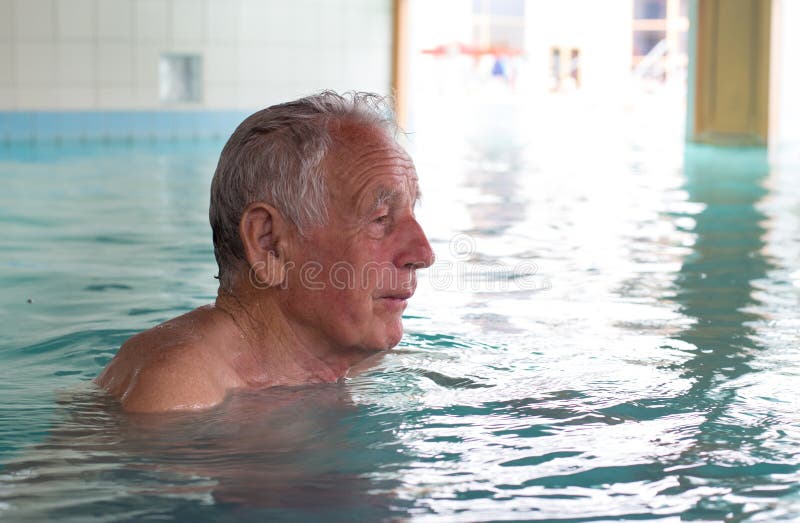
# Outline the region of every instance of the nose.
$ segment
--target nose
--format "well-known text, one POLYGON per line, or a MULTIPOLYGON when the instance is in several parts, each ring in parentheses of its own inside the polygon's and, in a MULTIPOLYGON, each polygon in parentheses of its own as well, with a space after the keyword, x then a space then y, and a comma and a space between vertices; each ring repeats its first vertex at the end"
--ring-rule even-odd
POLYGON ((397 267, 420 269, 426 268, 432 265, 435 260, 435 256, 426 236, 420 225, 414 217, 410 217, 401 228, 401 236, 398 243, 400 248, 395 261, 397 267))

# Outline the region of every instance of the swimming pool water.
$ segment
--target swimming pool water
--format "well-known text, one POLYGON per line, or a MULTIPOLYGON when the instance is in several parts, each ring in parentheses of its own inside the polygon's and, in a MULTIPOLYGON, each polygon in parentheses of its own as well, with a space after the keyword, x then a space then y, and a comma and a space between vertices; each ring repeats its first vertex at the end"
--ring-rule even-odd
POLYGON ((605 136, 590 129, 522 131, 482 123, 461 134, 431 132, 412 141, 424 195, 419 214, 439 259, 425 274, 406 314, 406 336, 401 345, 338 384, 236 393, 221 407, 206 412, 163 415, 125 415, 89 383, 131 334, 214 299, 216 280, 207 215, 208 186, 222 143, 21 145, 0 149, 1 288, 0 303, 0 519, 80 521, 183 519, 194 521, 361 521, 414 519, 420 521, 601 521, 618 520, 771 521, 800 519, 800 318, 800 190, 798 166, 769 166, 763 150, 717 150, 631 132, 605 136))

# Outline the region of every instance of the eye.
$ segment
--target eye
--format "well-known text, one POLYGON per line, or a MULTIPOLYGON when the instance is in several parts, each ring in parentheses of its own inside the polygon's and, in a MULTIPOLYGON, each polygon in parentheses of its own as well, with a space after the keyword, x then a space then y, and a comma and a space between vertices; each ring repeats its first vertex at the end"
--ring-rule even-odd
POLYGON ((392 210, 388 205, 382 205, 372 211, 370 223, 377 226, 384 226, 388 224, 391 220, 392 210))

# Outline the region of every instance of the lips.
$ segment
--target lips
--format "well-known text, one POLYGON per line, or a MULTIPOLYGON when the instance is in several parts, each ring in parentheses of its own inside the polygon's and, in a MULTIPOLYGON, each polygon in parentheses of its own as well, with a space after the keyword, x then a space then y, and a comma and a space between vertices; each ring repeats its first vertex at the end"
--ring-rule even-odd
POLYGON ((381 296, 380 299, 406 300, 410 299, 414 295, 413 291, 403 291, 401 292, 395 293, 381 296))
POLYGON ((408 280, 404 279, 399 281, 395 281, 391 284, 384 287, 379 286, 374 290, 378 291, 374 294, 375 299, 391 303, 401 304, 405 305, 408 300, 414 295, 416 288, 416 279, 412 273, 408 280))
POLYGON ((395 314, 401 314, 405 309, 407 307, 408 301, 414 294, 414 290, 403 289, 405 290, 392 291, 386 294, 379 296, 376 301, 383 307, 395 314))

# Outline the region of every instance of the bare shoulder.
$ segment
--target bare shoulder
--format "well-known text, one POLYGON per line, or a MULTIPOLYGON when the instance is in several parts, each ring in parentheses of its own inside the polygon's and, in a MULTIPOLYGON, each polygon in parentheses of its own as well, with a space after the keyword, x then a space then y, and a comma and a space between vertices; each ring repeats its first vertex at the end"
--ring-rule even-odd
POLYGON ((228 389, 235 386, 235 377, 221 356, 220 345, 224 339, 224 329, 212 307, 202 307, 135 335, 123 344, 117 354, 96 380, 97 384, 119 400, 125 410, 135 412, 158 412, 207 408, 222 402, 228 389))

